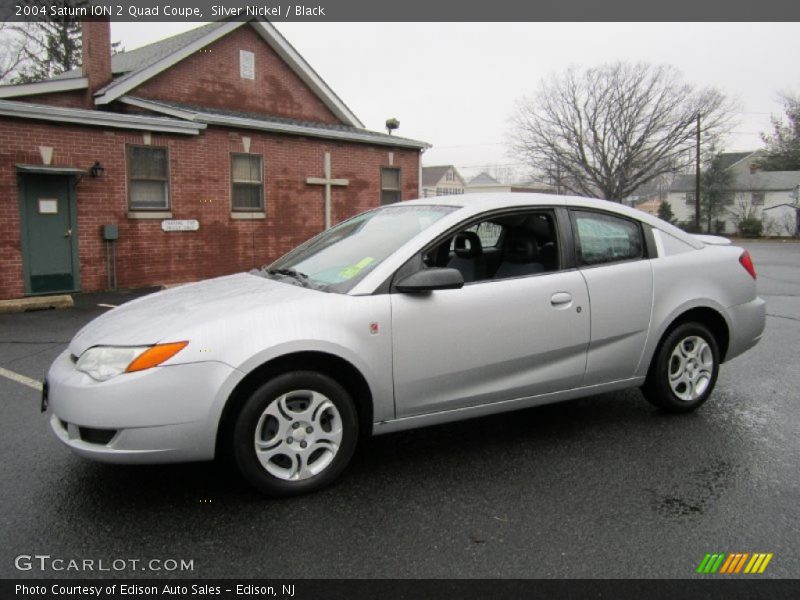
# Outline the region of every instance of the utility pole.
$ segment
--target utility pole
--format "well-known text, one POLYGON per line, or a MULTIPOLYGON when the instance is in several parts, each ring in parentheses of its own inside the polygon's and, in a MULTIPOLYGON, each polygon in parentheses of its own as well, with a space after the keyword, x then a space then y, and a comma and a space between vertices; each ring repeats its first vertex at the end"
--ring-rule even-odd
POLYGON ((698 233, 700 232, 700 152, 701 129, 700 118, 700 113, 697 113, 696 118, 696 163, 695 192, 695 228, 698 233))

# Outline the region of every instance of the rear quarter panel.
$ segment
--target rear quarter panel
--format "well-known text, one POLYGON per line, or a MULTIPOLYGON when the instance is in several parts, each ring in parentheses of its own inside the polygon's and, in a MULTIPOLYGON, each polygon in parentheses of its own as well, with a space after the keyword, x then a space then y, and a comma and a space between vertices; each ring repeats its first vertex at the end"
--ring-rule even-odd
POLYGON ((646 376, 653 355, 662 337, 672 323, 682 314, 694 308, 709 307, 720 313, 731 329, 732 324, 728 309, 756 299, 756 283, 738 261, 743 250, 735 246, 706 246, 700 249, 669 256, 662 256, 652 261, 654 297, 653 313, 649 336, 637 372, 639 376, 646 376))

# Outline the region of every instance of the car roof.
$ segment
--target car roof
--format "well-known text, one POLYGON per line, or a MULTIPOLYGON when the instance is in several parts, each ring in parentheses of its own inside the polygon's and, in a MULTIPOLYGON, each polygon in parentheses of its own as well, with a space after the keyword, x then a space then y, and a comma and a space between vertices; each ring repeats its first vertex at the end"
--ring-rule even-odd
POLYGON ((450 206, 459 208, 461 213, 476 214, 497 209, 521 207, 552 206, 559 206, 591 209, 614 213, 638 220, 675 237, 698 249, 705 246, 699 239, 671 224, 645 212, 614 201, 582 197, 539 193, 489 192, 481 193, 440 196, 400 202, 399 205, 437 206, 450 206))

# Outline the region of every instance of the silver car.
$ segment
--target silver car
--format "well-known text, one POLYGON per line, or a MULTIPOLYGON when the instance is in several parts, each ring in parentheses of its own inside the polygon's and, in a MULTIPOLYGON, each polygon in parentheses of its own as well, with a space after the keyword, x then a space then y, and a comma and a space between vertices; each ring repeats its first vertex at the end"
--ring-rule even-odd
POLYGON ((644 213, 608 201, 535 194, 486 194, 420 200, 390 205, 360 214, 315 237, 265 268, 178 287, 129 302, 86 324, 49 369, 43 401, 52 407, 51 426, 57 437, 82 457, 111 462, 138 463, 192 461, 228 456, 251 484, 269 495, 288 495, 312 491, 330 483, 345 469, 361 437, 524 408, 638 386, 649 401, 667 412, 691 412, 709 399, 722 364, 757 344, 765 325, 765 302, 756 295, 755 272, 749 253, 721 238, 692 235, 644 213))

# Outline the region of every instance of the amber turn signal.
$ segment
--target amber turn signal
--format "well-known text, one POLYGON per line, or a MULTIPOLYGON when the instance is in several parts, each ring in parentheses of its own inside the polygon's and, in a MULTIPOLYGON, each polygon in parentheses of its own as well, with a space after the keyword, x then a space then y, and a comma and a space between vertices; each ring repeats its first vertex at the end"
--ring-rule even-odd
POLYGON ((140 355, 130 363, 126 369, 126 372, 132 372, 144 370, 161 364, 176 354, 189 344, 187 341, 173 343, 159 344, 151 347, 140 355))

